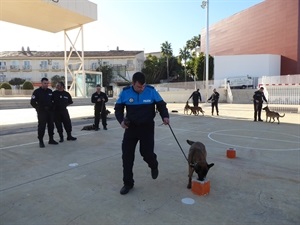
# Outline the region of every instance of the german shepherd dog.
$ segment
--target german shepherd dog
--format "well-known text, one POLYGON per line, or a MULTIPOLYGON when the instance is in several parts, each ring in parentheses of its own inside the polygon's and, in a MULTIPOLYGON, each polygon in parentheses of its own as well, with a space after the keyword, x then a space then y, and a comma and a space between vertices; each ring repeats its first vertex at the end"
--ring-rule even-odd
POLYGON ((195 106, 197 107, 191 107, 194 108, 194 109, 196 112, 198 116, 200 111, 204 117, 204 113, 205 113, 201 107, 199 106, 195 106))
POLYGON ((262 109, 266 111, 266 122, 268 122, 268 117, 270 117, 269 121, 270 123, 272 118, 273 119, 272 123, 275 122, 275 118, 277 118, 278 124, 280 123, 279 118, 280 117, 284 117, 285 115, 284 113, 282 116, 277 112, 273 111, 269 111, 271 110, 268 108, 268 106, 267 106, 262 109))
POLYGON ((184 114, 188 114, 188 111, 191 110, 190 115, 193 114, 195 115, 199 115, 199 112, 203 113, 201 114, 204 115, 204 112, 200 106, 194 107, 195 106, 191 106, 187 103, 189 102, 187 101, 185 106, 184 109, 184 114))
POLYGON ((188 114, 188 112, 190 107, 187 100, 185 107, 184 108, 184 114, 188 114))
POLYGON ((188 171, 189 169, 188 178, 188 183, 187 188, 190 189, 191 187, 192 176, 194 171, 198 174, 198 180, 202 181, 205 179, 209 169, 213 166, 214 166, 214 163, 208 164, 206 160, 207 152, 204 144, 200 142, 196 142, 189 140, 187 140, 187 142, 190 146, 188 157, 188 162, 189 166, 188 171))

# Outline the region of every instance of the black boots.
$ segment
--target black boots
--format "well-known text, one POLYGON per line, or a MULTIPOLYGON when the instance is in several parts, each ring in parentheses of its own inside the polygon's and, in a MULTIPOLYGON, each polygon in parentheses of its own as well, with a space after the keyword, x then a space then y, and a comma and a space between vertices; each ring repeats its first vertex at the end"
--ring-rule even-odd
POLYGON ((40 148, 44 148, 45 146, 45 145, 42 139, 39 139, 39 146, 40 148))
POLYGON ((48 144, 58 145, 57 144, 59 143, 57 142, 53 139, 53 136, 50 136, 49 139, 48 144))
POLYGON ((60 140, 58 141, 60 142, 64 142, 64 138, 62 133, 59 133, 60 140))
POLYGON ((69 133, 68 131, 67 136, 67 140, 69 141, 73 141, 77 140, 77 138, 72 136, 70 131, 69 133))

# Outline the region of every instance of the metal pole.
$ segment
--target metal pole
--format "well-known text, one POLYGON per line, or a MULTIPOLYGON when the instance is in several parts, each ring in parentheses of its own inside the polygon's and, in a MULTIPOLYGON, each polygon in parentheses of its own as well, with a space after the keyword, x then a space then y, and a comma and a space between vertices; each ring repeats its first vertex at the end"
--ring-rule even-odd
POLYGON ((206 3, 206 23, 207 21, 206 28, 206 99, 208 99, 208 87, 209 71, 209 0, 207 0, 206 3))

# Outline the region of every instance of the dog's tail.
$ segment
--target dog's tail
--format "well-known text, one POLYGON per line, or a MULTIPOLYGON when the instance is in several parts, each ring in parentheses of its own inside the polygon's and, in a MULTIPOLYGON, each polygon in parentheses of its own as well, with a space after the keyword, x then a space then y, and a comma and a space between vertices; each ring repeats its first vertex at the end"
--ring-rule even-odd
POLYGON ((285 116, 285 112, 282 116, 279 114, 279 117, 284 117, 285 116))

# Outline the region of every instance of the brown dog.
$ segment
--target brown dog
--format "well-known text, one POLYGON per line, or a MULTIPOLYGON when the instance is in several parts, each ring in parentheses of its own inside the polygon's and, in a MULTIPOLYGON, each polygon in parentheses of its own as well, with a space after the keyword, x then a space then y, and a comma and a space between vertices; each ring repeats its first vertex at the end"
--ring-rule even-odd
POLYGON ((204 113, 205 113, 201 107, 199 106, 195 106, 197 107, 193 107, 197 113, 198 116, 200 111, 204 117, 204 113))
POLYGON ((186 104, 184 108, 184 114, 188 114, 188 110, 191 110, 190 115, 192 114, 197 115, 199 115, 199 112, 203 113, 201 114, 204 115, 204 112, 200 106, 195 106, 197 107, 191 106, 189 105, 187 101, 186 104))
POLYGON ((273 119, 272 124, 275 120, 276 117, 279 125, 279 122, 280 124, 279 117, 283 117, 286 115, 284 114, 281 116, 278 112, 272 111, 271 112, 269 108, 268 108, 268 106, 267 106, 262 109, 266 111, 266 123, 268 119, 268 117, 270 117, 269 122, 271 122, 271 118, 273 119))
POLYGON ((184 109, 184 114, 188 114, 188 111, 190 107, 188 103, 188 101, 187 101, 185 106, 184 109))
POLYGON ((205 178, 207 174, 209 169, 213 166, 214 166, 214 163, 208 164, 206 160, 207 152, 204 144, 200 142, 196 142, 188 140, 187 139, 187 143, 191 146, 189 150, 188 160, 189 166, 188 183, 187 188, 190 189, 191 187, 191 183, 192 177, 194 170, 198 175, 198 180, 203 181, 205 178))

